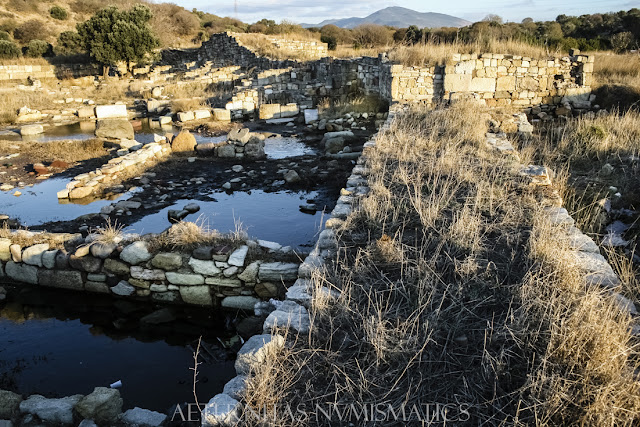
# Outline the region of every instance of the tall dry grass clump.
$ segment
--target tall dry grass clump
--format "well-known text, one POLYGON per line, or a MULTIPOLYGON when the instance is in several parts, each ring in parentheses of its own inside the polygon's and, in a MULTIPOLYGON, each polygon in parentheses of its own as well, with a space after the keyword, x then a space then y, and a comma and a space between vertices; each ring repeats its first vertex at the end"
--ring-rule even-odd
POLYGON ((518 178, 517 166, 512 159, 487 150, 483 143, 488 117, 473 104, 457 104, 449 108, 415 109, 399 116, 378 138, 376 148, 367 157, 370 190, 339 232, 340 249, 333 262, 311 279, 316 293, 311 306, 312 332, 291 341, 277 361, 258 368, 245 397, 251 409, 243 414, 247 425, 255 423, 251 412, 263 407, 301 409, 301 417, 284 414, 268 421, 268 425, 335 425, 338 421, 360 425, 420 425, 443 422, 442 407, 448 411, 446 418, 451 425, 632 425, 640 419, 640 391, 633 378, 636 354, 628 332, 630 320, 606 295, 586 289, 568 255, 558 255, 560 247, 546 239, 553 234, 541 220, 534 192, 518 178), (388 410, 367 419, 357 408, 378 403, 388 410), (321 286, 340 292, 338 299, 329 301, 321 286), (430 415, 425 414, 425 405, 431 405, 430 415), (404 407, 405 416, 396 416, 404 407))

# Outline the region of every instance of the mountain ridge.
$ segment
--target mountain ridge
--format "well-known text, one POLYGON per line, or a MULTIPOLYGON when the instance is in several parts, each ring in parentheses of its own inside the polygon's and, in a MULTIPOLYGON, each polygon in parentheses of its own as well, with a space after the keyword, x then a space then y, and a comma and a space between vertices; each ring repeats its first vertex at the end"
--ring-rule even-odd
POLYGON ((353 28, 363 24, 373 24, 400 27, 407 27, 411 25, 415 25, 421 28, 427 27, 431 28, 446 27, 461 27, 471 24, 471 22, 460 18, 445 14, 430 12, 420 12, 406 8, 397 6, 392 6, 377 11, 363 18, 355 17, 325 20, 317 24, 299 24, 305 28, 316 27, 320 27, 331 24, 344 28, 353 28))

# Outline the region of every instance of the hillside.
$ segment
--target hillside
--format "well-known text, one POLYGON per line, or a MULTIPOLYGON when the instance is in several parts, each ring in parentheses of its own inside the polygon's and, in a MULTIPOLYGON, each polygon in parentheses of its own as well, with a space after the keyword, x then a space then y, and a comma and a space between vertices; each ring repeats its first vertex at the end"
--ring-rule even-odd
POLYGON ((28 22, 37 23, 31 27, 30 34, 26 34, 23 40, 16 40, 23 43, 31 38, 35 38, 53 43, 59 34, 64 31, 75 30, 77 23, 85 21, 93 14, 100 9, 111 5, 123 8, 128 8, 137 3, 145 4, 150 7, 154 15, 151 25, 155 32, 159 36, 164 47, 174 47, 191 45, 201 28, 199 16, 177 5, 168 3, 154 3, 142 0, 61 0, 51 1, 29 0, 0 0, 0 30, 15 35, 15 31, 28 22), (58 6, 66 11, 66 19, 55 19, 50 12, 53 6, 58 6))
POLYGON ((437 13, 429 12, 424 13, 401 7, 388 7, 363 18, 354 17, 335 20, 325 20, 318 24, 300 24, 304 27, 323 27, 321 26, 332 24, 342 28, 354 28, 363 24, 373 24, 397 27, 402 28, 412 25, 418 26, 420 28, 461 27, 471 24, 469 21, 449 15, 437 13))

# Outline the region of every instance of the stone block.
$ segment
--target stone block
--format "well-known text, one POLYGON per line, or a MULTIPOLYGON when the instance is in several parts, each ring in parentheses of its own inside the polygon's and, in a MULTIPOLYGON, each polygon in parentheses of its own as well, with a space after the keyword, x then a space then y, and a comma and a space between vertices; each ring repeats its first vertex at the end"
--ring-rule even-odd
POLYGON ((185 303, 190 304, 204 306, 212 306, 213 302, 212 297, 210 293, 209 286, 181 286, 179 290, 181 298, 185 303))
POLYGON ((72 270, 65 271, 63 270, 43 270, 39 270, 38 279, 40 286, 59 288, 73 290, 83 290, 84 286, 81 272, 72 270))
POLYGON ((474 92, 494 92, 496 88, 496 79, 492 78, 479 78, 477 77, 472 79, 469 85, 469 91, 474 92))
POLYGON ((472 77, 470 74, 446 74, 444 81, 444 87, 445 91, 452 92, 468 92, 472 77))
POLYGON ((281 118, 281 106, 278 104, 261 104, 259 110, 259 119, 264 120, 276 118, 281 118))
POLYGON ((127 110, 126 105, 122 104, 118 104, 114 105, 101 105, 95 107, 95 114, 98 119, 121 118, 127 118, 127 110))

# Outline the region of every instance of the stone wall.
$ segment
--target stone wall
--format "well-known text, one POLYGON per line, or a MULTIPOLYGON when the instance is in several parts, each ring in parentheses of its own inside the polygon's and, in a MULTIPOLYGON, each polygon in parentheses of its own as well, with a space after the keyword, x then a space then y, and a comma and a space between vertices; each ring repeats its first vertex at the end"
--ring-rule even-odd
POLYGON ((453 99, 457 96, 471 94, 475 97, 482 100, 489 106, 499 106, 512 105, 526 107, 541 105, 557 105, 563 103, 563 98, 573 103, 585 102, 584 108, 588 108, 594 61, 594 56, 577 55, 547 60, 538 60, 520 56, 496 54, 468 55, 454 55, 452 63, 444 68, 444 99, 453 99))
POLYGON ((11 238, 0 238, 0 278, 6 277, 16 282, 77 291, 107 294, 125 298, 175 304, 187 304, 203 306, 220 306, 233 309, 252 309, 261 298, 277 297, 284 294, 285 284, 294 282, 297 278, 298 263, 280 261, 291 257, 291 248, 282 248, 278 243, 256 240, 230 242, 223 240, 218 245, 197 247, 191 251, 168 251, 152 250, 151 238, 142 236, 126 243, 117 238, 110 241, 102 241, 99 235, 90 235, 84 239, 78 234, 53 235, 44 233, 38 234, 24 231, 13 232, 11 238), (26 239, 45 242, 36 244, 20 245, 26 239))
POLYGON ((97 66, 90 64, 62 64, 60 65, 0 65, 0 81, 22 81, 30 78, 35 80, 56 78, 60 79, 75 78, 98 75, 99 73, 97 66))

